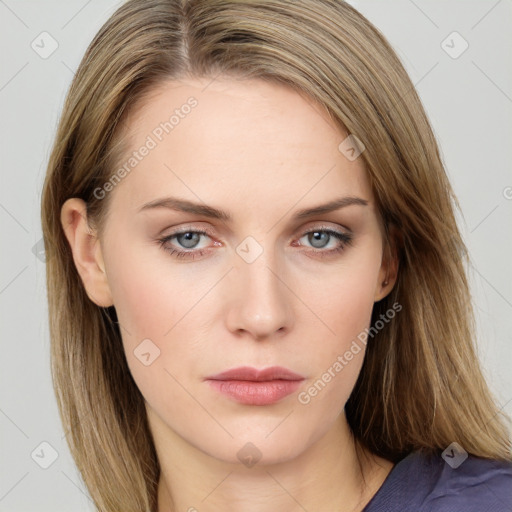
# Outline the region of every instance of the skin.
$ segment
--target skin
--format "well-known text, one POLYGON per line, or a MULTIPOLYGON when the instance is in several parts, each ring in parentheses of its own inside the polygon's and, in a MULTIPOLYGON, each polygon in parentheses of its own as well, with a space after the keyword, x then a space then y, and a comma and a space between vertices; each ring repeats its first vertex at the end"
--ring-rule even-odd
POLYGON ((367 453, 360 469, 343 408, 359 375, 364 355, 364 348, 307 404, 299 403, 298 394, 311 386, 370 324, 372 306, 390 292, 396 280, 397 260, 383 258, 383 229, 362 158, 350 161, 337 148, 346 136, 328 117, 320 105, 284 86, 259 80, 215 79, 164 83, 127 119, 125 135, 131 152, 140 147, 156 127, 193 95, 199 103, 109 194, 109 210, 102 234, 87 225, 84 202, 73 197, 62 207, 62 223, 87 293, 98 306, 116 306, 129 368, 143 396, 162 471, 159 487, 159 510, 236 511, 361 511, 391 471, 392 463, 367 453), (281 365, 306 377, 298 391, 274 404, 262 406, 240 404, 210 388, 203 378, 225 370, 244 365, 260 368, 281 365), (161 207, 139 211, 144 204, 169 195, 223 209, 232 215, 231 223, 161 207), (346 196, 357 196, 369 202, 293 221, 294 212, 346 196), (354 238, 341 251, 321 258, 321 253, 344 245, 332 236, 317 241, 309 234, 322 228, 351 233, 354 238), (150 339, 161 353, 149 366, 143 365, 133 352, 144 339, 150 339), (210 233, 193 242, 176 237, 163 248, 157 240, 178 230, 208 229, 210 233), (235 250, 249 235, 263 251, 251 264, 235 250), (262 458, 249 468, 236 455, 248 443, 254 444, 262 458), (171 248, 207 252, 195 259, 176 258, 167 251, 171 248))

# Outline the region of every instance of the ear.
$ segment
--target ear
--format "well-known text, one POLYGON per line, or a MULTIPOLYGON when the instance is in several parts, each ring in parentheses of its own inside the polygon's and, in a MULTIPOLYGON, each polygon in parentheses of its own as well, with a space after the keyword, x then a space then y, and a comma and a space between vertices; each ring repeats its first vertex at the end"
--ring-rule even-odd
POLYGON ((61 211, 61 223, 72 252, 75 265, 84 285, 88 297, 97 305, 103 307, 113 306, 112 296, 108 282, 99 239, 96 235, 95 231, 90 228, 87 217, 86 204, 83 200, 76 198, 70 198, 63 204, 61 211))
POLYGON ((393 288, 397 280, 399 265, 398 247, 401 246, 401 237, 397 228, 392 225, 389 230, 389 242, 384 249, 382 261, 375 289, 375 298, 374 302, 378 302, 387 296, 393 288))

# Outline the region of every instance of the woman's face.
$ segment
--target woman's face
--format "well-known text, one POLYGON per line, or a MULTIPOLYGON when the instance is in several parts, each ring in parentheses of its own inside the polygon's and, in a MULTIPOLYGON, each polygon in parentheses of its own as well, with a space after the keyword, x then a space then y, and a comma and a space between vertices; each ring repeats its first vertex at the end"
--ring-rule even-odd
POLYGON ((152 428, 165 435, 173 436, 218 459, 234 462, 246 453, 267 463, 288 460, 300 454, 333 427, 355 385, 364 357, 364 343, 357 341, 360 351, 354 350, 354 341, 369 325, 373 304, 387 294, 392 283, 383 288, 387 270, 383 264, 382 230, 362 158, 342 144, 347 135, 339 131, 317 104, 286 87, 257 81, 216 80, 171 82, 161 87, 127 120, 129 150, 108 184, 94 193, 111 201, 98 255, 103 261, 108 286, 120 323, 127 361, 134 379, 146 401, 152 428), (299 376, 299 380, 284 382, 279 373, 260 375, 267 382, 241 382, 251 375, 235 375, 214 381, 208 379, 233 368, 250 367, 258 370, 279 366, 299 376), (343 207, 344 198, 359 198, 343 207), (321 208, 341 200, 337 208, 321 208))

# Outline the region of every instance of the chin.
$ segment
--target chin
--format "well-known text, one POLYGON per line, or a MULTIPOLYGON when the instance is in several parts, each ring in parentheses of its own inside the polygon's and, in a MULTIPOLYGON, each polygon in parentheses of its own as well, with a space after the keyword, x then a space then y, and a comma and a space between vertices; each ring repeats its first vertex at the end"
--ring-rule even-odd
POLYGON ((250 427, 243 433, 233 433, 233 438, 222 442, 208 443, 209 446, 198 446, 203 452, 221 461, 232 464, 243 465, 249 468, 265 466, 289 462, 302 454, 317 440, 326 432, 320 431, 310 432, 296 424, 292 427, 299 432, 290 432, 290 428, 279 430, 283 426, 277 426, 276 430, 270 433, 267 428, 257 429, 250 427))

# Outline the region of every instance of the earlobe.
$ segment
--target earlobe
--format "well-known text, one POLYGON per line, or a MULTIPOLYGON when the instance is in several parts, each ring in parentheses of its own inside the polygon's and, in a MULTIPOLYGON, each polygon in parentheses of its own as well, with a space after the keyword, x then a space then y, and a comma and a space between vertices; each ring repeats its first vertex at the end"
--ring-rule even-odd
POLYGON ((391 242, 392 246, 386 248, 385 252, 379 273, 376 285, 374 302, 378 302, 387 296, 393 288, 397 280, 399 267, 399 259, 397 246, 398 244, 398 235, 394 230, 392 231, 391 242))
POLYGON ((378 302, 384 298, 390 293, 394 286, 396 282, 398 272, 398 268, 397 261, 393 259, 385 266, 386 270, 380 273, 379 274, 379 279, 376 286, 374 302, 378 302))
POLYGON ((71 198, 66 201, 61 210, 61 223, 72 252, 74 262, 89 298, 97 305, 103 307, 108 307, 113 305, 112 297, 107 278, 100 242, 95 232, 89 225, 87 218, 86 202, 77 198, 71 198))

